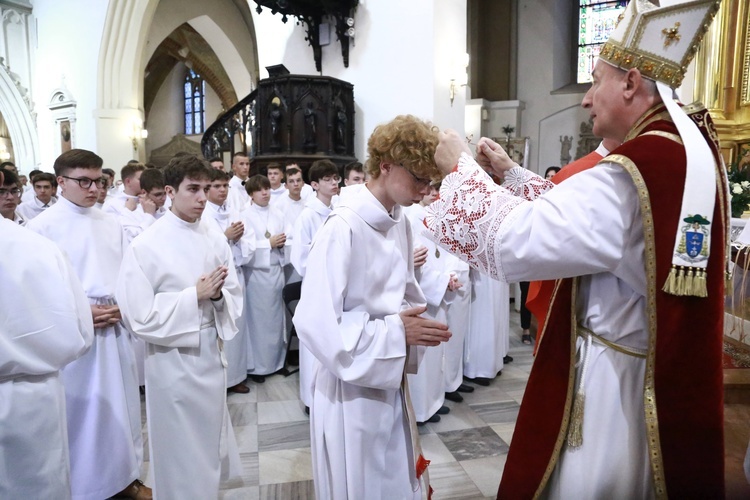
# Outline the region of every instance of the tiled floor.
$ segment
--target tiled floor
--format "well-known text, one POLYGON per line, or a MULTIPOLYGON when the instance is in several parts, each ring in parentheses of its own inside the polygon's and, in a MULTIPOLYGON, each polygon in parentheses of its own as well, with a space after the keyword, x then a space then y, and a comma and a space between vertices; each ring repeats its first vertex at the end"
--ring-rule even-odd
MULTIPOLYGON (((511 327, 511 355, 514 359, 488 387, 475 386, 475 392, 465 394, 463 403, 445 402, 452 410, 437 423, 419 427, 424 456, 431 461, 430 476, 436 499, 468 499, 495 498, 519 406, 532 363, 532 347, 521 344, 518 314, 514 312, 511 327)), ((264 384, 247 383, 251 390, 249 394, 230 394, 228 398, 229 410, 240 452, 243 471, 242 478, 223 485, 220 498, 225 500, 286 499, 314 499, 308 418, 298 397, 298 373, 285 378, 281 375, 269 376, 264 384)), ((149 485, 147 461, 141 478, 149 485)), ((144 413, 144 440, 147 438, 144 413)), ((144 457, 148 460, 147 448, 144 457)))
MULTIPOLYGON (((475 386, 474 393, 465 394, 463 403, 445 402, 452 410, 437 423, 419 427, 424 455, 431 461, 429 472, 436 499, 472 499, 495 498, 513 432, 518 411, 532 363, 532 347, 521 344, 518 315, 512 313, 510 354, 514 359, 488 387, 475 386)), ((229 409, 241 455, 243 470, 242 478, 226 484, 219 497, 225 500, 286 499, 314 499, 308 418, 298 397, 298 374, 286 378, 280 375, 269 377, 263 385, 247 381, 251 390, 248 395, 231 394, 228 398, 229 409)), ((728 443, 727 470, 728 474, 727 487, 728 498, 745 498, 748 491, 742 472, 743 451, 748 438, 748 425, 745 417, 750 414, 750 405, 727 405, 727 438, 734 442, 736 433, 741 443, 733 448, 728 443)), ((145 462, 142 478, 149 485, 148 462, 145 462)))

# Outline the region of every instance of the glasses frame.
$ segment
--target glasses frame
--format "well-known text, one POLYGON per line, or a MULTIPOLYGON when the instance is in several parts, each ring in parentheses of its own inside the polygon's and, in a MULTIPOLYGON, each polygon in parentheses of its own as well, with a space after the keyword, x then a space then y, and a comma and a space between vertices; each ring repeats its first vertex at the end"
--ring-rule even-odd
POLYGON ((92 184, 96 184, 96 188, 102 188, 106 186, 107 181, 103 176, 96 179, 92 179, 87 177, 83 177, 75 178, 63 175, 61 177, 74 181, 78 184, 80 188, 86 190, 90 189, 92 184))
POLYGON ((421 189, 432 185, 432 179, 423 179, 417 176, 402 164, 395 164, 402 168, 411 175, 415 182, 417 186, 421 189))
POLYGON ((20 197, 22 192, 20 188, 5 189, 0 187, 0 198, 8 196, 15 197, 20 197))

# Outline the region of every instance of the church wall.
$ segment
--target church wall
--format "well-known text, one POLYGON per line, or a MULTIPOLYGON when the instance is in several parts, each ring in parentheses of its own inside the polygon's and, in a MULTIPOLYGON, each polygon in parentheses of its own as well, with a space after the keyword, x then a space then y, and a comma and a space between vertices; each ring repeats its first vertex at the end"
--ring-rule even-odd
MULTIPOLYGON (((179 63, 173 69, 165 80, 157 93, 147 120, 149 135, 146 141, 146 159, 150 156, 152 150, 162 147, 167 143, 177 134, 184 134, 184 79, 186 68, 185 64, 179 63)), ((222 111, 220 98, 210 86, 206 84, 205 102, 206 106, 205 116, 207 123, 211 124, 222 111)), ((202 138, 201 134, 186 136, 190 139, 199 143, 202 138)))
POLYGON ((518 99, 526 105, 522 113, 520 130, 516 130, 516 136, 530 137, 529 168, 533 171, 542 173, 549 165, 560 165, 560 136, 574 136, 570 155, 575 157, 575 147, 579 137, 578 133, 580 122, 588 120, 588 113, 578 106, 585 93, 579 92, 552 94, 554 88, 556 56, 553 48, 561 43, 560 37, 564 20, 559 18, 555 10, 556 0, 520 0, 518 12, 518 99))
POLYGON ((96 131, 93 115, 96 108, 97 88, 96 78, 100 46, 107 4, 96 0, 69 0, 62 2, 55 0, 36 0, 33 4, 33 13, 37 20, 38 42, 36 53, 35 78, 33 96, 37 113, 37 124, 41 158, 41 169, 51 171, 56 156, 54 142, 59 140, 59 133, 47 105, 55 89, 65 86, 77 103, 77 122, 74 147, 97 151, 96 131))
MULTIPOLYGON (((400 114, 410 113, 424 119, 435 121, 441 127, 463 128, 463 97, 458 97, 451 111, 448 95, 448 81, 443 74, 442 64, 448 62, 449 54, 443 51, 443 43, 450 44, 458 55, 466 53, 466 1, 448 2, 437 0, 417 0, 406 2, 395 0, 361 0, 354 17, 356 34, 354 44, 350 46, 350 63, 348 69, 344 67, 339 43, 333 31, 331 35, 331 44, 322 48, 322 74, 348 81, 354 85, 355 109, 355 154, 361 160, 365 159, 366 141, 374 127, 400 114)), ((291 17, 286 24, 282 23, 280 15, 273 16, 267 8, 260 15, 253 11, 255 22, 261 78, 267 77, 266 66, 283 63, 293 74, 316 74, 312 51, 304 39, 306 33, 291 17)))

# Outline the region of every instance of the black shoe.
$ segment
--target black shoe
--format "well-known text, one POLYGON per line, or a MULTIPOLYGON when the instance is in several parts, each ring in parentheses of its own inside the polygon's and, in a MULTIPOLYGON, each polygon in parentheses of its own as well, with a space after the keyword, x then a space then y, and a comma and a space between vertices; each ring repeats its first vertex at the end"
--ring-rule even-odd
POLYGON ((308 415, 309 417, 310 413, 310 408, 307 406, 305 406, 305 410, 304 410, 307 416, 308 415))
POLYGON ((489 386, 491 381, 491 379, 483 377, 477 377, 473 379, 474 383, 481 386, 489 386))
POLYGON ((464 399, 458 391, 453 391, 455 392, 446 392, 445 395, 445 399, 446 399, 453 402, 459 403, 463 401, 464 399))
POLYGON ((474 387, 464 384, 462 384, 457 388, 457 392, 470 393, 474 392, 474 387))
POLYGON ((450 408, 446 406, 440 406, 442 407, 437 410, 436 415, 444 415, 450 413, 450 408))
POLYGON ((265 376, 259 375, 251 375, 253 374, 249 375, 249 378, 253 381, 260 384, 265 382, 265 376))
POLYGON ((440 422, 441 418, 438 414, 434 414, 434 415, 430 417, 430 418, 423 422, 417 422, 417 425, 421 426, 425 424, 426 423, 435 423, 440 422))
POLYGON ((503 362, 507 364, 513 362, 513 358, 510 356, 507 355, 503 357, 503 362))

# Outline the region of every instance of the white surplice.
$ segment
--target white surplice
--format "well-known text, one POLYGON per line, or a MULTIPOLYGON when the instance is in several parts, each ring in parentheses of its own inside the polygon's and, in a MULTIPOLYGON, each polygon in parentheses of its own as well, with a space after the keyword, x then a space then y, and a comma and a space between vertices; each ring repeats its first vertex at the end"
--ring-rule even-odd
MULTIPOLYGON (((425 229, 424 222, 425 208, 418 203, 402 209, 411 225, 415 249, 421 246, 427 248, 427 258, 424 265, 415 272, 418 282, 427 302, 427 309, 422 316, 446 323, 446 313, 456 294, 447 290, 453 271, 449 265, 458 258, 443 250, 439 250, 434 241, 423 235, 425 229)), ((445 354, 444 343, 438 345, 427 347, 419 365, 417 373, 408 375, 409 387, 416 420, 424 423, 439 410, 445 401, 444 380, 445 354)))
MULTIPOLYGON (((462 155, 458 171, 446 177, 441 188, 441 201, 429 210, 428 225, 435 234, 445 234, 441 221, 449 206, 464 207, 457 186, 484 184, 488 194, 472 201, 475 214, 486 212, 477 228, 467 228, 481 243, 477 253, 461 254, 473 265, 506 282, 541 280, 581 276, 575 306, 578 323, 609 341, 643 351, 647 350, 646 281, 644 266, 644 236, 637 191, 629 174, 620 165, 604 162, 562 183, 531 202, 518 197, 523 191, 528 199, 539 193, 545 181, 523 169, 514 169, 506 178, 512 192, 494 185, 470 157, 462 155)), ((583 445, 575 450, 564 445, 545 492, 552 498, 649 498, 653 496, 653 478, 650 470, 643 404, 643 388, 646 360, 620 353, 595 342, 589 348, 584 388, 586 399, 583 421, 583 445)), ((584 351, 578 338, 579 358, 584 351)), ((578 366, 576 384, 581 380, 578 366)), ((464 191, 476 193, 478 189, 464 191)))
MULTIPOLYGON (((409 498, 420 499, 421 489, 416 477, 411 432, 404 406, 402 382, 407 356, 404 327, 399 314, 402 309, 425 304, 425 299, 414 277, 410 228, 397 205, 390 215, 363 184, 344 198, 315 236, 302 286, 302 296, 293 319, 300 339, 316 357, 312 404, 310 408, 312 453, 316 495, 320 499, 409 498)), ((417 361, 419 349, 412 348, 408 360, 417 361)))
MULTIPOLYGON (((315 235, 333 209, 314 196, 307 200, 305 207, 295 223, 293 230, 293 236, 295 243, 292 249, 290 260, 297 273, 304 279, 308 255, 315 235)), ((314 357, 301 341, 299 347, 299 364, 300 398, 307 408, 311 405, 312 397, 312 390, 314 357)))
MULTIPOLYGON (((284 218, 284 232, 286 236, 285 244, 283 248, 284 254, 284 263, 285 283, 287 284, 301 281, 301 276, 295 269, 291 262, 291 256, 294 246, 294 227, 296 221, 305 207, 306 203, 305 199, 293 200, 287 194, 277 197, 274 202, 273 207, 282 213, 284 218)), ((292 319, 287 315, 286 321, 292 319)))
POLYGON ((233 176, 229 181, 229 191, 227 200, 227 204, 240 211, 244 210, 250 202, 250 198, 245 188, 244 183, 239 177, 233 176))
POLYGON ((57 202, 57 198, 53 196, 47 204, 42 203, 35 195, 32 199, 23 202, 17 207, 16 212, 27 221, 32 219, 57 202))
MULTIPOLYGON (((142 442, 140 400, 135 359, 129 334, 119 324, 96 329, 93 345, 84 355, 67 365, 61 372, 65 388, 71 465, 71 481, 73 498, 98 500, 109 497, 119 492, 139 477, 142 460, 142 442)), ((57 203, 32 220, 26 227, 53 241, 67 254, 91 304, 111 305, 115 303, 114 296, 123 250, 123 232, 116 218, 96 208, 82 208, 60 196, 57 203)))
POLYGON ((64 390, 58 370, 83 354, 93 341, 94 332, 90 307, 82 287, 67 259, 55 244, 33 232, 0 217, 0 279, 3 295, 0 305, 0 425, 1 460, 0 475, 0 498, 15 499, 71 499, 69 455, 64 390))
POLYGON ((138 200, 137 196, 128 195, 123 192, 112 196, 107 197, 102 207, 103 212, 114 214, 118 219, 124 231, 126 245, 130 244, 134 238, 140 234, 156 220, 155 217, 145 212, 139 202, 134 210, 128 209, 125 205, 129 198, 138 200))
POLYGON ((200 219, 193 223, 185 222, 170 211, 139 236, 127 250, 123 261, 117 295, 128 329, 147 343, 146 368, 146 400, 148 416, 149 447, 155 498, 217 498, 221 480, 239 473, 239 457, 226 403, 226 360, 223 354, 223 343, 233 338, 237 331, 235 320, 242 312, 242 291, 234 269, 232 253, 223 236, 211 221, 200 219), (229 268, 220 301, 197 301, 196 284, 201 276, 209 273, 221 265, 229 268))
POLYGON ((247 377, 247 348, 249 336, 245 318, 244 302, 245 286, 243 267, 250 262, 255 251, 256 238, 251 225, 246 223, 240 212, 226 203, 222 207, 208 201, 202 217, 216 222, 216 226, 222 234, 232 223, 240 221, 244 223, 244 232, 238 241, 227 241, 232 251, 234 264, 237 277, 242 289, 243 301, 243 311, 236 321, 238 332, 234 339, 224 342, 224 349, 227 362, 227 387, 232 387, 244 381, 247 377))
POLYGON ((452 336, 444 345, 445 352, 444 387, 444 392, 455 392, 463 382, 464 364, 464 352, 465 340, 470 324, 470 319, 472 288, 470 277, 470 268, 468 264, 456 258, 455 268, 456 276, 462 287, 456 291, 456 296, 447 311, 447 323, 452 336))
POLYGON ((480 377, 494 379, 503 368, 503 359, 509 349, 509 323, 510 319, 509 290, 509 285, 499 281, 475 269, 471 269, 469 273, 472 290, 469 315, 470 319, 464 345, 464 375, 471 378, 480 377))
POLYGON ((256 237, 256 250, 251 262, 245 267, 245 276, 246 292, 245 296, 246 318, 250 336, 248 344, 248 373, 255 375, 269 375, 283 368, 286 352, 286 346, 284 318, 285 310, 282 298, 282 291, 284 284, 283 262, 284 263, 283 249, 270 247, 269 236, 284 232, 284 222, 282 213, 269 206, 263 207, 252 204, 247 207, 244 215, 246 223, 251 224, 256 237))

